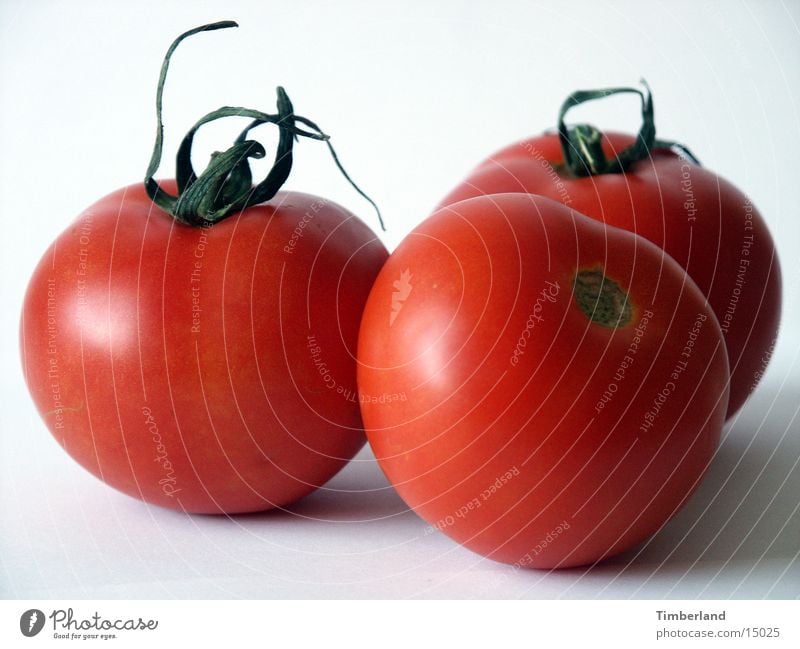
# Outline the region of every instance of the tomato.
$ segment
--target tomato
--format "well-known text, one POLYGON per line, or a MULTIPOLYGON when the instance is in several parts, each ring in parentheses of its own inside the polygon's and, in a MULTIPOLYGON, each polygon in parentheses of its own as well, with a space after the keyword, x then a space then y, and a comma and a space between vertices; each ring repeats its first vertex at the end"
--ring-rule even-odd
POLYGON ((169 59, 177 44, 190 34, 236 25, 226 21, 191 30, 177 39, 166 56, 158 88, 158 137, 144 185, 133 185, 110 194, 86 210, 52 243, 33 273, 23 305, 21 344, 26 381, 36 406, 56 439, 75 460, 109 485, 148 502, 189 512, 210 513, 250 512, 286 505, 315 489, 332 477, 365 443, 357 396, 355 355, 360 315, 374 278, 388 255, 384 247, 366 225, 344 208, 324 198, 279 189, 291 170, 293 139, 299 135, 328 140, 313 122, 297 115, 283 89, 278 88, 278 115, 227 107, 203 117, 186 136, 179 151, 176 180, 158 184, 152 177, 161 159, 161 95, 169 59), (216 154, 199 177, 191 166, 191 143, 201 124, 232 114, 255 119, 229 150, 216 154), (266 153, 258 142, 246 139, 250 129, 266 122, 280 126, 275 165, 265 179, 253 187, 248 160, 266 153))
MULTIPOLYGON (((724 335, 731 368, 730 402, 727 417, 731 417, 742 406, 762 375, 777 336, 781 309, 781 273, 774 244, 765 222, 753 203, 731 183, 657 142, 621 173, 600 173, 578 176, 568 171, 558 132, 522 140, 498 151, 482 162, 439 204, 445 205, 478 195, 508 192, 524 192, 550 197, 602 222, 637 233, 665 250, 683 266, 708 299, 720 323, 724 335)), ((634 144, 635 136, 607 132, 602 137, 603 156, 612 160, 634 144)), ((583 161, 576 161, 573 169, 579 172, 583 161)), ((578 150, 579 144, 567 144, 578 150)))
POLYGON ((365 443, 356 395, 354 358, 361 311, 374 278, 387 253, 368 227, 339 205, 304 193, 281 192, 272 200, 203 229, 183 225, 153 205, 140 184, 110 194, 85 211, 49 248, 34 272, 23 304, 22 345, 25 376, 36 405, 55 438, 76 461, 107 483, 128 494, 159 505, 202 513, 255 511, 288 504, 329 480, 365 443))
POLYGON ((649 537, 677 511, 698 484, 718 444, 728 402, 728 366, 721 329, 702 293, 677 263, 656 246, 631 232, 601 224, 549 199, 523 194, 501 194, 472 198, 438 210, 410 234, 391 255, 376 279, 366 305, 360 330, 358 380, 365 430, 380 466, 407 504, 431 525, 472 550, 496 560, 527 567, 548 568, 587 564, 622 551, 649 537))

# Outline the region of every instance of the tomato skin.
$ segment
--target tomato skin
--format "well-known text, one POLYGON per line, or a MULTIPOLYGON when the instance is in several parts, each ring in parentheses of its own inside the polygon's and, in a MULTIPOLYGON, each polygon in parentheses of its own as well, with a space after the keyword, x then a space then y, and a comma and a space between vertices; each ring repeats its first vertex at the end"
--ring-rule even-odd
POLYGON ((257 511, 288 504, 327 482, 362 446, 365 441, 355 391, 355 352, 361 311, 372 282, 388 253, 368 227, 338 204, 298 192, 281 192, 272 200, 206 228, 191 228, 175 221, 149 200, 140 184, 110 194, 88 209, 57 238, 34 271, 24 302, 20 339, 26 380, 35 404, 56 439, 75 460, 111 486, 150 503, 197 513, 231 513, 257 511))
POLYGON ((550 568, 587 564, 621 552, 653 534, 682 504, 697 485, 718 444, 728 400, 728 364, 720 327, 701 292, 675 261, 650 242, 623 230, 605 226, 546 198, 518 193, 477 197, 441 208, 411 233, 390 256, 370 292, 360 329, 358 378, 366 434, 381 467, 406 503, 431 525, 472 550, 496 560, 527 567, 550 568), (577 304, 571 283, 579 270, 601 270, 627 292, 633 307, 630 322, 617 330, 591 322, 577 304), (670 391, 649 426, 641 430, 663 390, 670 391), (612 398, 597 409, 612 382, 615 386, 612 398), (689 357, 681 356, 691 338, 689 357), (702 321, 692 340, 696 321, 702 321))
MULTIPOLYGON (((781 272, 773 240, 762 216, 746 196, 730 183, 708 170, 690 163, 670 150, 654 150, 651 159, 637 162, 624 174, 607 174, 575 179, 558 170, 563 160, 558 134, 546 134, 518 142, 498 151, 481 163, 441 202, 442 206, 479 195, 507 192, 522 192, 541 195, 557 200, 580 212, 609 224, 637 233, 665 250, 682 265, 707 297, 722 327, 731 366, 730 402, 727 417, 732 417, 742 406, 764 372, 777 336, 781 311, 781 272)), ((610 159, 633 143, 635 138, 627 134, 609 133, 604 135, 604 151, 610 159)))

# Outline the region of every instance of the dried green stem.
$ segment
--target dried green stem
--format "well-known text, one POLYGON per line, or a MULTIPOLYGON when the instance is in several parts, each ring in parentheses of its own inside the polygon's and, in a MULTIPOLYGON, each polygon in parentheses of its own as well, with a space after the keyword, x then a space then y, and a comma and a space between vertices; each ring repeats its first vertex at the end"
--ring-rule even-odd
POLYGON ((196 33, 237 26, 234 21, 222 21, 190 30, 178 37, 169 48, 162 64, 156 95, 157 129, 155 144, 144 182, 151 200, 178 220, 189 225, 200 226, 216 222, 234 213, 273 198, 289 176, 293 160, 293 145, 299 136, 325 142, 337 167, 354 189, 371 204, 376 211, 382 229, 386 230, 378 207, 355 183, 343 168, 329 137, 311 120, 295 115, 291 101, 282 86, 277 88, 277 114, 271 114, 247 108, 225 106, 202 117, 183 138, 176 157, 176 177, 178 193, 174 196, 163 189, 154 178, 161 161, 163 144, 162 100, 164 86, 172 55, 179 44, 186 38, 196 33), (210 162, 201 174, 197 174, 192 165, 191 154, 196 132, 205 124, 226 117, 247 117, 253 120, 239 135, 232 146, 225 151, 212 154, 210 162), (279 139, 273 165, 266 177, 254 186, 249 161, 265 157, 267 150, 258 142, 246 138, 253 128, 266 123, 275 124, 279 130, 279 139))
POLYGON ((559 110, 558 121, 558 130, 565 166, 569 173, 576 177, 604 174, 623 173, 635 163, 649 157, 654 149, 663 148, 674 148, 693 163, 699 165, 700 163, 687 147, 675 142, 656 139, 656 131, 652 95, 646 82, 641 80, 644 91, 634 88, 621 87, 592 90, 575 91, 566 99, 559 110), (640 96, 642 108, 642 125, 633 144, 610 160, 606 157, 602 147, 602 133, 592 125, 582 123, 567 128, 564 120, 567 113, 573 107, 586 102, 628 92, 640 96))

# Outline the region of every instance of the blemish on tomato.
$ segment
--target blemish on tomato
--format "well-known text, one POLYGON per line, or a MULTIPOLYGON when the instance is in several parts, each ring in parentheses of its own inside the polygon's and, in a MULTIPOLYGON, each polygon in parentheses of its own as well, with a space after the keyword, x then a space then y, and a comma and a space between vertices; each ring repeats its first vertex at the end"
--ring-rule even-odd
POLYGON ((583 313, 591 322, 609 328, 621 328, 630 324, 633 318, 633 309, 627 294, 618 283, 605 275, 602 268, 597 268, 579 270, 575 276, 573 284, 573 292, 576 302, 583 313))

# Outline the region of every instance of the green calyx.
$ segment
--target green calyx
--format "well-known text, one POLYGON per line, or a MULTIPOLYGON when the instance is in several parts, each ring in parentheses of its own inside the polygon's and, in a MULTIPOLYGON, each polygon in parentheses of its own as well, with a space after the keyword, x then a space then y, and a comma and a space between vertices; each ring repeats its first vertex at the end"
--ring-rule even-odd
POLYGON ((295 114, 291 101, 282 86, 277 88, 277 113, 271 114, 247 108, 225 106, 202 117, 186 134, 178 150, 176 161, 177 196, 173 196, 162 188, 154 178, 161 161, 163 141, 162 102, 163 90, 171 58, 176 48, 184 39, 197 33, 238 26, 234 21, 223 21, 193 28, 175 39, 166 53, 161 69, 156 96, 157 128, 155 144, 144 182, 148 195, 153 202, 184 224, 195 226, 206 226, 217 222, 235 213, 273 198, 288 177, 292 168, 294 143, 300 136, 325 142, 336 166, 350 184, 376 211, 381 228, 386 231, 378 206, 353 181, 342 166, 328 136, 313 121, 295 114), (195 135, 201 126, 224 117, 247 117, 253 120, 238 136, 231 147, 224 151, 213 153, 206 168, 198 175, 191 164, 191 151, 195 135), (253 186, 249 160, 266 157, 266 149, 258 142, 247 138, 253 128, 268 123, 279 127, 279 140, 272 169, 263 180, 253 186))
POLYGON ((621 87, 592 90, 575 91, 565 100, 559 111, 557 126, 566 170, 574 177, 583 177, 604 174, 623 173, 635 163, 649 157, 654 149, 665 148, 675 149, 693 163, 699 166, 699 162, 687 147, 675 142, 656 139, 656 133, 652 95, 646 82, 641 80, 644 91, 634 88, 621 87), (580 124, 567 127, 564 120, 568 111, 573 107, 586 102, 618 94, 634 93, 640 97, 642 108, 642 125, 633 144, 619 153, 612 159, 607 158, 602 147, 602 133, 592 125, 580 124))

